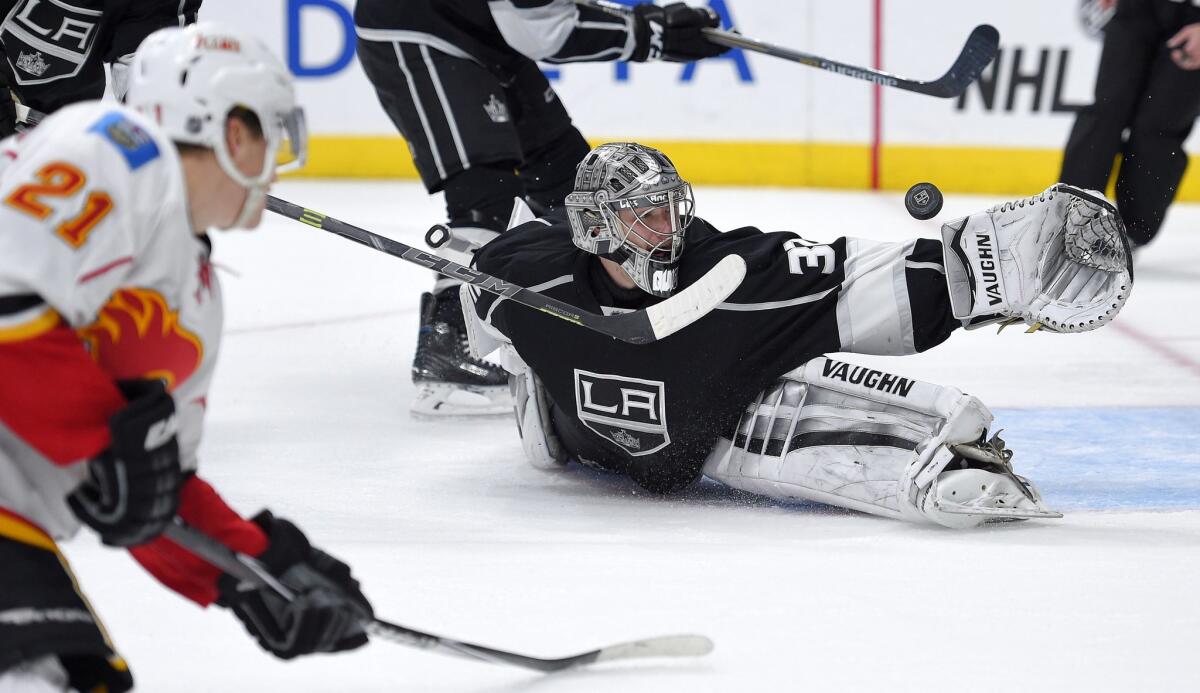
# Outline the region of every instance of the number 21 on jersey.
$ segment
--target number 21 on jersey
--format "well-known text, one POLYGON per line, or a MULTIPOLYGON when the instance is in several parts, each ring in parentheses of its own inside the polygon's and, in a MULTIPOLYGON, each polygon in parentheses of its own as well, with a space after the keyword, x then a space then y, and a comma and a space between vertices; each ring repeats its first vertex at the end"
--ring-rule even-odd
MULTIPOLYGON (((87 180, 86 175, 76 167, 64 162, 52 162, 39 169, 35 175, 37 181, 20 185, 3 200, 7 205, 43 221, 53 213, 54 209, 45 202, 46 198, 63 198, 72 197, 82 189, 87 180)), ((99 191, 88 192, 82 211, 59 224, 55 231, 57 235, 74 248, 82 247, 93 228, 113 209, 113 201, 107 193, 99 191)))
POLYGON ((791 273, 801 275, 805 273, 805 269, 816 269, 823 274, 831 274, 836 264, 836 258, 834 250, 828 245, 816 244, 801 238, 785 241, 784 246, 789 262, 789 269, 791 273))

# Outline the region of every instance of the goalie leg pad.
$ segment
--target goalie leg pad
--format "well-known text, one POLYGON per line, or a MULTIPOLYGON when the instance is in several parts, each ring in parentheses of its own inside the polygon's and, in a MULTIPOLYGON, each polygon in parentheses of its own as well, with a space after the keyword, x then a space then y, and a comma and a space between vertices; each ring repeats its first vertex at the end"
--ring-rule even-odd
POLYGON ((550 413, 551 409, 540 379, 524 363, 510 346, 506 346, 504 362, 510 373, 509 380, 515 407, 518 430, 527 459, 535 467, 548 470, 562 468, 568 461, 566 450, 555 432, 550 413))
POLYGON ((822 357, 789 374, 761 394, 740 419, 734 439, 721 439, 705 463, 704 474, 729 486, 783 500, 810 500, 883 516, 964 528, 989 521, 1061 516, 1046 509, 1033 486, 1011 472, 1010 455, 997 438, 990 444, 984 440, 993 416, 979 400, 956 390, 822 357))

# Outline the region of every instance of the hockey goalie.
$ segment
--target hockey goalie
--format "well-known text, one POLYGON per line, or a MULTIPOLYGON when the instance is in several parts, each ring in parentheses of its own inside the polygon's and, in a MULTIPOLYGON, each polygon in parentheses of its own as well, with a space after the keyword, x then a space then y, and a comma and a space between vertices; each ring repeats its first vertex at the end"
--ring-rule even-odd
POLYGON ((462 288, 473 350, 482 355, 501 347, 510 374, 522 444, 531 463, 553 469, 575 462, 630 476, 645 488, 665 494, 705 476, 736 488, 783 500, 804 499, 889 517, 954 527, 1060 515, 1047 508, 1033 483, 1013 472, 1012 453, 991 430, 993 416, 980 400, 957 390, 822 356, 836 352, 885 355, 913 354, 935 347, 960 328, 1020 322, 1032 329, 1067 334, 1095 329, 1111 321, 1131 294, 1133 271, 1125 230, 1115 209, 1098 193, 1063 185, 945 224, 940 242, 922 238, 892 244, 851 238, 816 243, 791 232, 766 233, 752 226, 721 232, 696 215, 692 189, 662 152, 635 143, 614 143, 595 148, 580 164, 563 212, 542 218, 517 219, 513 229, 475 253, 477 269, 596 313, 641 310, 688 286, 729 253, 746 261, 747 278, 726 301, 675 334, 647 346, 621 343, 504 299, 462 288))

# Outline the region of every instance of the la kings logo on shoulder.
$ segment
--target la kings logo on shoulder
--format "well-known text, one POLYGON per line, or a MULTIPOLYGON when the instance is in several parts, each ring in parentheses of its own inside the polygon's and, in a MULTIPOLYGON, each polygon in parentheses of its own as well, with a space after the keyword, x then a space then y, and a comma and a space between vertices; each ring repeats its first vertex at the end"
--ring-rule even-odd
POLYGON ((19 84, 40 84, 75 76, 85 64, 93 47, 102 14, 100 9, 89 9, 79 6, 98 3, 80 0, 70 3, 47 0, 18 0, 4 20, 1 32, 4 49, 19 84))
POLYGON ((595 373, 575 368, 574 373, 577 416, 584 425, 595 433, 619 446, 632 456, 641 456, 654 453, 670 444, 670 438, 665 417, 665 384, 661 381, 640 379, 616 375, 595 373))

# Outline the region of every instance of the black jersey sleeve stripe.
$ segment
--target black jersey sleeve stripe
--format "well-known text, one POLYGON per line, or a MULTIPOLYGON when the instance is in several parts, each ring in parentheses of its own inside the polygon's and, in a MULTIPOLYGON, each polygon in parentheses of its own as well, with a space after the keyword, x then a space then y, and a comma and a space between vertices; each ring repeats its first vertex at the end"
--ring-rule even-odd
POLYGON ((479 62, 462 48, 443 38, 427 32, 411 30, 398 30, 374 28, 355 26, 356 35, 360 40, 381 43, 409 43, 425 45, 454 57, 475 62, 479 62))
POLYGON ((528 287, 528 290, 536 292, 545 292, 552 288, 574 281, 574 276, 570 274, 566 274, 544 282, 528 287))
POLYGON ((19 294, 17 295, 0 296, 0 316, 4 316, 16 314, 44 304, 45 303, 41 297, 35 294, 19 294))
MULTIPOLYGON (((485 309, 482 303, 477 303, 477 310, 480 317, 483 322, 498 328, 500 327, 493 322, 493 317, 496 310, 506 298, 500 296, 490 295, 490 299, 485 309)), ((527 290, 538 293, 542 293, 561 285, 573 281, 573 275, 564 275, 554 279, 538 284, 531 286, 527 290)))
POLYGON ((907 260, 905 265, 907 270, 932 270, 945 276, 945 267, 943 263, 939 262, 916 262, 911 260, 907 260))
POLYGON ((792 307, 818 301, 836 291, 838 287, 833 287, 824 291, 795 298, 783 300, 754 303, 742 303, 724 302, 718 305, 717 310, 738 311, 761 311, 792 307))

